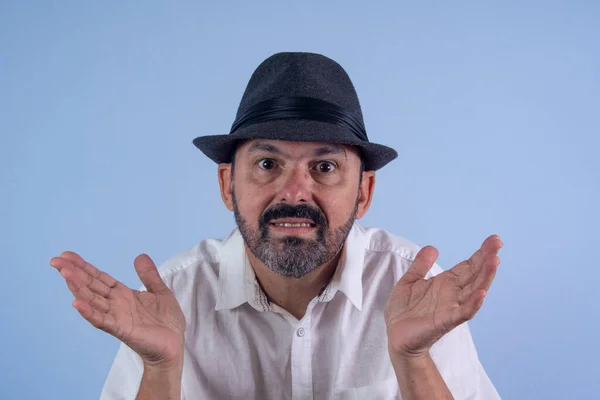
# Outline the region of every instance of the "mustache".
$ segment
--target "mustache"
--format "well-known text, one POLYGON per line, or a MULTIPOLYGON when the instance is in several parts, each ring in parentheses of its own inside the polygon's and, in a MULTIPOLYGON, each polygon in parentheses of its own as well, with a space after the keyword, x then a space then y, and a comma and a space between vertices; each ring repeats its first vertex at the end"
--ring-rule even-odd
POLYGON ((267 226, 267 224, 273 220, 284 218, 299 218, 312 220, 315 225, 320 226, 325 226, 327 223, 327 219, 322 211, 314 207, 304 204, 294 206, 289 204, 282 203, 273 206, 266 210, 261 216, 259 220, 260 226, 267 226))

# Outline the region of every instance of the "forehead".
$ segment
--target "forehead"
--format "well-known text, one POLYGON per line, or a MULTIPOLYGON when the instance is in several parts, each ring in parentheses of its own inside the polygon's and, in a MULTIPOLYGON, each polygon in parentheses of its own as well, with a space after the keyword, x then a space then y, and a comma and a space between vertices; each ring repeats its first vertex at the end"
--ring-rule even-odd
POLYGON ((238 151, 241 155, 251 155, 254 153, 270 153, 282 156, 293 157, 293 158, 323 156, 342 156, 346 158, 354 155, 358 157, 359 153, 355 146, 331 143, 286 141, 280 140, 272 140, 254 139, 244 142, 239 146, 238 151))

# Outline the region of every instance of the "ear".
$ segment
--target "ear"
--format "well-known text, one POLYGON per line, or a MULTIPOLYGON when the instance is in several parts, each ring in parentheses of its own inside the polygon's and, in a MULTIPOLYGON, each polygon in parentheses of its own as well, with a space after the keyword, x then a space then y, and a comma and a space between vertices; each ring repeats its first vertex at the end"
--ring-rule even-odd
POLYGON ((218 178, 220 189, 221 195, 223 202, 229 211, 233 211, 233 183, 232 168, 232 164, 226 163, 222 163, 218 165, 218 178))
POLYGON ((361 219, 365 215, 369 208, 371 203, 374 191, 375 183, 375 171, 363 171, 362 181, 359 187, 359 193, 358 206, 357 210, 356 219, 361 219))

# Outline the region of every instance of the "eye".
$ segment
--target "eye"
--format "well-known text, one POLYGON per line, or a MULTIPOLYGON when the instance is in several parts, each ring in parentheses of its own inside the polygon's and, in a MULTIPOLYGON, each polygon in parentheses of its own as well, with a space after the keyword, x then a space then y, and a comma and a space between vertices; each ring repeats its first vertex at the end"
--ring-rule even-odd
POLYGON ((317 171, 318 172, 327 174, 332 172, 336 169, 336 165, 332 162, 328 161, 320 161, 314 165, 313 169, 317 171))
POLYGON ((276 168, 277 164, 273 159, 266 158, 258 161, 258 165, 261 169, 266 170, 271 170, 275 168, 276 168))

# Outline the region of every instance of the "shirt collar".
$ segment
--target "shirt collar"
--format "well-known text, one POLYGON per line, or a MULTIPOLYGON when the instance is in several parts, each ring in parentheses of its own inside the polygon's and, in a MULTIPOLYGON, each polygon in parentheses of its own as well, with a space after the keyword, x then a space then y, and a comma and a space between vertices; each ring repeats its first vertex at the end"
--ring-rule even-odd
POLYGON ((259 311, 266 311, 270 308, 265 294, 260 287, 256 278, 245 251, 244 241, 239 229, 235 229, 228 237, 223 240, 220 255, 220 260, 218 284, 219 291, 215 310, 233 309, 247 302, 254 308, 259 311))
POLYGON ((228 237, 223 240, 220 252, 220 256, 218 285, 219 289, 217 302, 215 310, 231 309, 235 308, 247 301, 244 284, 244 268, 246 255, 244 248, 244 242, 240 232, 236 228, 228 237))
MULTIPOLYGON (((259 311, 266 311, 270 309, 268 300, 257 281, 254 272, 246 255, 243 237, 237 228, 222 243, 219 272, 219 290, 217 302, 215 309, 220 310, 236 308, 246 302, 259 311)), ((357 309, 361 311, 363 299, 362 279, 365 251, 365 241, 363 229, 358 223, 354 223, 350 231, 342 251, 337 269, 331 281, 318 296, 318 302, 330 302, 338 291, 341 291, 357 309)))
POLYGON ((335 273, 330 283, 324 289, 319 296, 319 301, 324 302, 330 302, 338 291, 341 291, 359 311, 362 309, 363 297, 362 277, 364 265, 365 251, 365 235, 363 229, 356 221, 349 233, 345 244, 335 273))

